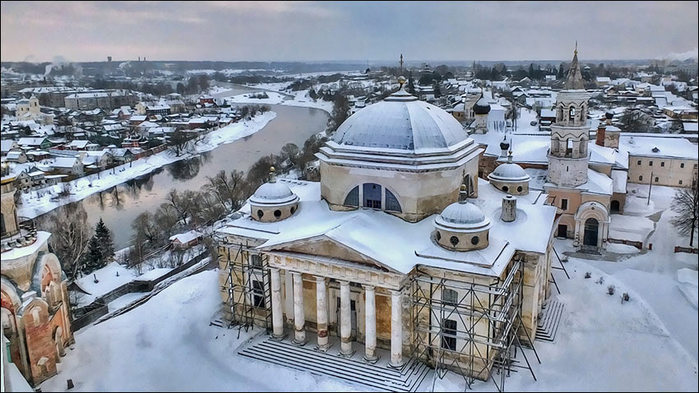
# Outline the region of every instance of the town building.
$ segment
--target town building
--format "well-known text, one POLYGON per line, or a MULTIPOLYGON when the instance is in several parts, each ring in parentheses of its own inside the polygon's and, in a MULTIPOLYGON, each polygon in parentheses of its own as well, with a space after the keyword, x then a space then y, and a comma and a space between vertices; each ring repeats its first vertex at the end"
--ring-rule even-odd
POLYGON ((541 310, 548 295, 557 207, 547 205, 541 191, 530 193, 524 177, 512 178, 506 169, 497 180, 512 183, 520 195, 512 196, 477 177, 480 148, 450 113, 415 98, 401 89, 383 101, 369 106, 348 118, 316 156, 320 159, 320 182, 285 181, 272 179, 258 188, 243 208, 216 231, 220 265, 219 286, 222 298, 222 319, 229 325, 265 327, 272 336, 270 345, 314 345, 319 351, 349 359, 359 350, 364 361, 401 369, 420 361, 440 370, 451 370, 463 375, 469 385, 476 379, 486 380, 510 360, 516 345, 531 344, 541 310))

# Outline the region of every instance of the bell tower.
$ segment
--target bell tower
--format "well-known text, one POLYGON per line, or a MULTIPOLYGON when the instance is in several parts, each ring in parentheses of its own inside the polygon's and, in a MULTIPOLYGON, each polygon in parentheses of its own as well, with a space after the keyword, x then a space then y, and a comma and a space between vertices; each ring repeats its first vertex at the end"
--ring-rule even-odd
POLYGON ((559 186, 570 187, 575 187, 587 182, 589 128, 587 124, 588 104, 589 94, 585 91, 577 55, 577 42, 573 58, 569 69, 564 89, 558 93, 556 105, 556 121, 551 127, 551 142, 548 157, 549 161, 548 176, 548 181, 559 186))

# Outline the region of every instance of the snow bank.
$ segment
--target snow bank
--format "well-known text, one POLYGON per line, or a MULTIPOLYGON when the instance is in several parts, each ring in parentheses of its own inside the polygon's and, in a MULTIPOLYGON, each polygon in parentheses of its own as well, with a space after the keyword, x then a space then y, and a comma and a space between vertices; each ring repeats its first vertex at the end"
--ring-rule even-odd
POLYGON ((656 228, 654 222, 647 218, 638 216, 630 216, 626 215, 612 214, 611 216, 611 223, 609 229, 609 237, 616 239, 628 240, 645 242, 650 233, 656 228))
POLYGON ((613 253, 622 254, 635 254, 639 252, 640 250, 634 246, 623 244, 608 243, 606 251, 613 253))

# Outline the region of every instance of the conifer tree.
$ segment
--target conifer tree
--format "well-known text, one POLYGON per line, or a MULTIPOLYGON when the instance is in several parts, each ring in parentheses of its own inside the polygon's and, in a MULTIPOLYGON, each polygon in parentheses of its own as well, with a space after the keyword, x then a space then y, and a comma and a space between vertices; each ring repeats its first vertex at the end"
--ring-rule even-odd
POLYGON ((88 248, 86 253, 80 270, 82 274, 89 274, 105 265, 103 262, 101 245, 99 240, 96 235, 92 236, 88 244, 88 248))
POLYGON ((109 261, 113 259, 115 253, 111 233, 101 218, 100 219, 96 226, 95 231, 95 235, 97 238, 101 247, 101 258, 103 265, 106 265, 109 261))

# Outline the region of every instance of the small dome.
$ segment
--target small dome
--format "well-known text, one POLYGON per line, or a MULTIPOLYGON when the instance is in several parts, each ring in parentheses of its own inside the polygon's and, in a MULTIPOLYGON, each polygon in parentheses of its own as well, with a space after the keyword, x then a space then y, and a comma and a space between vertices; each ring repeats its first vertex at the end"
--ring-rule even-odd
POLYGON ((484 115, 489 113, 491 109, 490 104, 487 99, 484 98, 486 97, 481 97, 476 103, 473 107, 474 113, 478 115, 484 115))
POLYGON ((445 208, 440 215, 435 218, 435 223, 436 227, 445 230, 455 232, 473 232, 487 230, 491 225, 490 221, 481 210, 478 206, 466 201, 462 201, 450 205, 445 208))
POLYGON ((290 189, 286 184, 279 182, 270 182, 261 185, 255 192, 250 199, 250 202, 257 205, 282 205, 296 202, 299 198, 290 189))
POLYGON ((517 164, 509 162, 508 163, 504 163, 498 166, 493 172, 488 175, 488 178, 492 180, 504 182, 518 182, 527 181, 531 178, 524 170, 524 169, 517 164))

